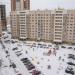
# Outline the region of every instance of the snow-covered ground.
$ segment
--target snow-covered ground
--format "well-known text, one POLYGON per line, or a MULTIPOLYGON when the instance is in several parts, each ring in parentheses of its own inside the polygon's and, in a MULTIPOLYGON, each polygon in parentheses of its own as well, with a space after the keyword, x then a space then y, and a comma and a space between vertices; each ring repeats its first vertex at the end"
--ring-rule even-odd
MULTIPOLYGON (((3 38, 1 39, 3 44, 5 47, 6 48, 2 48, 2 44, 0 44, 0 60, 1 58, 3 62, 1 63, 3 64, 0 69, 0 75, 16 75, 20 74, 25 75, 32 75, 29 70, 27 70, 26 66, 22 63, 21 59, 24 58, 28 58, 35 67, 36 70, 41 71, 41 74, 39 75, 72 75, 67 73, 66 74, 65 69, 68 68, 66 67, 70 65, 67 64, 67 62, 72 61, 75 63, 75 60, 69 59, 68 56, 70 54, 75 54, 75 49, 74 51, 75 46, 69 45, 61 45, 57 46, 60 48, 56 49, 55 44, 42 42, 28 41, 20 41, 15 39, 11 39, 11 34, 8 34, 9 31, 10 33, 10 29, 8 25, 8 31, 2 33, 6 33, 2 36, 3 38), (13 69, 13 68, 9 66, 12 63, 10 62, 14 62, 16 65, 16 69, 13 69), (17 56, 17 52, 19 51, 22 54, 19 56, 17 56), (15 49, 15 47, 19 48, 17 50, 13 50, 14 47, 15 49), (7 57, 7 54, 5 52, 7 49, 9 57, 8 55, 7 57), (14 43, 10 42, 13 41, 12 40, 16 42, 14 43), (64 46, 67 48, 62 48, 62 46, 64 46), (67 49, 70 47, 72 47, 72 49, 67 49), (6 38, 4 40, 4 37, 8 37, 6 38)), ((75 66, 74 66, 70 66, 73 67, 74 69, 75 72, 75 68, 74 68, 75 66)))

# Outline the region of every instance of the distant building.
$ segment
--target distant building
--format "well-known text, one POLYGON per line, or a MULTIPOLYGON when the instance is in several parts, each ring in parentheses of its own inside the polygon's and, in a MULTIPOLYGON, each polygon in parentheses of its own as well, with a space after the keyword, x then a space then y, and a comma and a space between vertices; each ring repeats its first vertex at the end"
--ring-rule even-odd
POLYGON ((30 10, 30 0, 11 0, 11 11, 15 11, 24 10, 30 10))
POLYGON ((2 30, 6 30, 7 29, 6 22, 6 12, 5 5, 0 5, 0 20, 2 28, 2 30))
POLYGON ((0 22, 0 39, 2 35, 2 31, 1 20, 0 22))
POLYGON ((11 24, 12 38, 25 39, 29 38, 28 37, 28 32, 29 22, 29 18, 28 11, 14 11, 16 12, 11 12, 10 16, 11 24))
POLYGON ((11 12, 10 17, 11 30, 12 34, 12 38, 15 38, 13 39, 18 38, 19 38, 19 17, 17 11, 13 11, 15 12, 11 12))
POLYGON ((36 10, 30 10, 32 11, 28 10, 16 11, 11 12, 10 18, 11 22, 12 36, 12 38, 16 38, 25 40, 27 39, 32 40, 36 40, 49 41, 59 43, 65 42, 70 43, 75 43, 75 10, 67 10, 59 8, 58 9, 52 10, 38 10, 34 11, 36 10))

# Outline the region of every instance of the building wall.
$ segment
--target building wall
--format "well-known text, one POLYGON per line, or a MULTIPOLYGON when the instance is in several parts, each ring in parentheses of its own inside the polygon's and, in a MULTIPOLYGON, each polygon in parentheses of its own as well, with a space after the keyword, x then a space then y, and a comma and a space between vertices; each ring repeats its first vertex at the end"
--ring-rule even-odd
POLYGON ((63 9, 59 8, 57 9, 55 9, 54 14, 54 42, 63 42, 65 38, 65 25, 66 27, 65 22, 65 18, 67 13, 65 12, 68 12, 63 9), (64 37, 64 38, 63 39, 63 37, 64 37))
POLYGON ((6 14, 5 5, 0 5, 0 14, 1 20, 2 30, 6 30, 7 29, 6 22, 6 14))
POLYGON ((30 0, 11 0, 11 11, 15 11, 24 10, 30 10, 30 0))
POLYGON ((30 12, 26 11, 20 11, 19 14, 19 27, 20 31, 19 38, 22 39, 27 39, 28 37, 28 27, 29 26, 28 19, 29 21, 28 17, 29 19, 28 14, 30 12))
POLYGON ((2 22, 0 20, 0 39, 2 35, 2 24, 1 26, 2 22))
POLYGON ((67 13, 68 13, 67 16, 67 32, 66 30, 67 34, 67 38, 66 41, 70 43, 73 42, 75 43, 75 10, 68 10, 67 13))
POLYGON ((15 11, 16 9, 16 0, 11 0, 11 11, 15 11))
POLYGON ((30 11, 30 28, 31 26, 30 31, 30 38, 38 40, 51 40, 51 11, 49 10, 39 10, 35 11, 30 11))
MULTIPOLYGON (((11 27, 12 29, 12 35, 16 35, 14 34, 14 29, 16 30, 16 34, 18 33, 19 34, 15 36, 18 36, 18 38, 26 39, 37 40, 48 41, 61 43, 64 42, 75 43, 75 10, 67 10, 59 8, 58 9, 52 10, 38 10, 34 11, 36 10, 28 11, 27 10, 21 11, 17 11, 20 12, 15 14, 16 15, 18 14, 18 19, 12 18, 11 19, 11 23, 13 27, 11 27), (13 22, 14 20, 14 24, 13 22), (15 28, 14 26, 15 24, 15 28)), ((15 17, 13 14, 13 12, 11 16, 14 16, 15 17)))
POLYGON ((11 26, 12 38, 18 39, 17 38, 19 39, 19 31, 20 33, 19 28, 19 17, 17 12, 15 11, 13 12, 11 12, 10 15, 10 20, 11 26))
POLYGON ((30 10, 30 0, 23 0, 23 6, 24 10, 30 10))

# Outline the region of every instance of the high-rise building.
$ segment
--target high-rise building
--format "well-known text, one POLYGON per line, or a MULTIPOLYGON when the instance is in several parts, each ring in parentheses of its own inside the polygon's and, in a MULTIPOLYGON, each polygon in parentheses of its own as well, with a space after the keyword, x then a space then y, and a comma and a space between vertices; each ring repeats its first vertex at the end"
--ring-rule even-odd
POLYGON ((60 42, 64 41, 65 37, 65 32, 66 24, 65 26, 66 23, 65 22, 67 11, 63 9, 59 8, 57 9, 55 9, 54 14, 54 42, 60 42))
POLYGON ((2 35, 2 31, 1 20, 0 22, 0 39, 2 35))
POLYGON ((19 14, 19 30, 20 28, 19 33, 19 39, 27 39, 28 37, 28 33, 29 21, 29 14, 28 16, 29 12, 30 11, 20 11, 19 14))
POLYGON ((2 28, 2 30, 6 30, 7 29, 6 22, 6 14, 5 5, 0 5, 0 20, 2 28))
POLYGON ((67 10, 59 8, 58 9, 52 10, 35 10, 37 11, 33 10, 29 11, 23 10, 24 11, 19 11, 14 15, 16 16, 12 15, 16 12, 10 12, 12 13, 11 18, 12 16, 11 21, 11 22, 12 36, 14 36, 15 38, 15 33, 19 35, 17 35, 16 34, 16 38, 18 36, 19 39, 25 39, 36 40, 51 41, 58 43, 66 42, 71 43, 75 43, 75 10, 67 10), (16 18, 15 20, 15 16, 19 17, 18 18, 18 19, 16 18))
POLYGON ((10 15, 10 20, 11 24, 10 22, 11 26, 12 38, 15 38, 13 39, 18 38, 19 38, 19 16, 17 12, 18 11, 12 11, 10 15))
POLYGON ((11 0, 11 11, 15 11, 16 9, 16 0, 11 0))
POLYGON ((24 10, 30 10, 30 0, 11 0, 11 11, 15 11, 24 10))
POLYGON ((12 38, 25 39, 29 38, 28 37, 28 33, 29 21, 29 14, 28 16, 29 11, 13 11, 12 13, 11 11, 10 18, 11 24, 12 38))
POLYGON ((52 31, 53 27, 52 29, 51 19, 52 21, 53 19, 51 15, 51 10, 38 10, 36 11, 32 10, 32 12, 31 10, 29 14, 30 16, 30 27, 29 25, 30 29, 29 34, 30 36, 29 37, 30 39, 41 40, 52 40, 52 34, 51 34, 53 30, 52 31))

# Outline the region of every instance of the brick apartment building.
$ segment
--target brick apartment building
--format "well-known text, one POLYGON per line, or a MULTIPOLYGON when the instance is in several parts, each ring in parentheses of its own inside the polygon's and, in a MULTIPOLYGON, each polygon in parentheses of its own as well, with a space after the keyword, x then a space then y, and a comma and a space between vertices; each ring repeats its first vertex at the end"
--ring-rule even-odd
POLYGON ((37 40, 50 41, 62 43, 63 42, 75 43, 75 10, 67 10, 60 8, 53 10, 35 10, 37 11, 33 10, 26 10, 11 12, 10 19, 11 17, 11 21, 12 25, 11 23, 12 32, 12 36, 16 36, 14 38, 18 37, 18 39, 26 39, 37 40), (13 15, 14 14, 16 15, 13 15), (16 34, 18 35, 15 35, 16 34))

